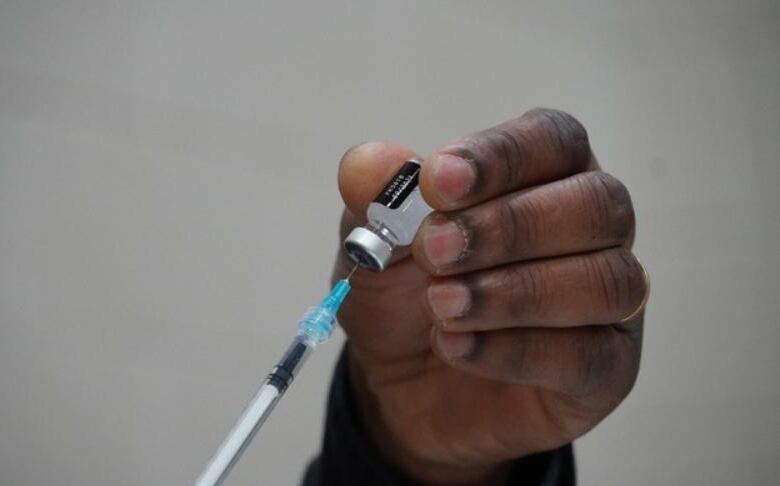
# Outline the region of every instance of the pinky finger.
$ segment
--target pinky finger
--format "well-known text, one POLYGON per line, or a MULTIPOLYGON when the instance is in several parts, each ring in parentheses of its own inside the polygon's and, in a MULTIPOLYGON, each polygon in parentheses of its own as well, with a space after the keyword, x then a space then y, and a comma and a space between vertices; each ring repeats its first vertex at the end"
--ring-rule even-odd
POLYGON ((572 328, 520 328, 483 332, 447 332, 436 329, 431 333, 432 346, 437 354, 451 366, 466 372, 487 378, 512 384, 534 386, 578 397, 596 394, 603 389, 618 386, 628 391, 633 384, 638 370, 643 319, 639 316, 631 322, 621 326, 591 326, 572 328))

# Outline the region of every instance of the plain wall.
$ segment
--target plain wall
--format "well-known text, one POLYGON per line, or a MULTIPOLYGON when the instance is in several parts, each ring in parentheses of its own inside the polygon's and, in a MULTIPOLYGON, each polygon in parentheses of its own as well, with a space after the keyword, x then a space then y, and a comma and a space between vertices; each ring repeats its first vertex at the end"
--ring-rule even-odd
MULTIPOLYGON (((637 252, 653 276, 642 367, 635 391, 615 413, 576 444, 581 484, 685 485, 776 484, 780 445, 778 245, 780 238, 780 95, 780 5, 777 1, 413 2, 103 2, 0 1, 0 485, 85 485, 188 484, 198 473, 293 334, 296 317, 325 292, 336 247, 340 201, 335 181, 338 158, 348 146, 367 139, 392 139, 424 153, 451 139, 545 105, 570 111, 585 124, 603 167, 624 181, 632 193, 638 217, 637 252)), ((229 484, 295 485, 320 443, 326 389, 342 335, 318 351, 233 473, 229 484)))

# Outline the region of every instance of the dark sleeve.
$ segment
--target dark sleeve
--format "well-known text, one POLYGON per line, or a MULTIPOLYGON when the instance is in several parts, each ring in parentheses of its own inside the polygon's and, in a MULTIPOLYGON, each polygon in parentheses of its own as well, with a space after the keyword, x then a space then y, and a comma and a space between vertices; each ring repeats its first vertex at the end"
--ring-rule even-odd
MULTIPOLYGON (((324 437, 320 456, 311 463, 304 478, 303 486, 383 486, 412 485, 416 483, 407 478, 384 461, 361 424, 352 392, 347 367, 346 347, 335 368, 327 409, 324 437)), ((515 460, 509 485, 540 486, 575 486, 574 460, 571 444, 559 449, 515 460)))

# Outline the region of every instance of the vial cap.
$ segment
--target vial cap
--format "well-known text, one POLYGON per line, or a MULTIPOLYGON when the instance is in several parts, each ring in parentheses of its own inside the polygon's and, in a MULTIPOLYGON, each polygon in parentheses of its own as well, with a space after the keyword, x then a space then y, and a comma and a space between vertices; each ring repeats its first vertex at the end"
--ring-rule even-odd
POLYGON ((362 266, 371 270, 378 271, 384 270, 392 255, 392 246, 373 232, 363 227, 357 227, 350 233, 344 241, 344 245, 345 249, 352 259, 362 266))

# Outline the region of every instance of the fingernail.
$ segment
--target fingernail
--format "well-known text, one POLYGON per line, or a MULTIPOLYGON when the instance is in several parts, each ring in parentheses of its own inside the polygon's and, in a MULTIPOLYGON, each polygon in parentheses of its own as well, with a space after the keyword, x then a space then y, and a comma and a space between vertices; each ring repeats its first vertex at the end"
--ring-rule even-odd
POLYGON ((448 202, 453 203, 458 201, 468 194, 472 188, 477 175, 471 163, 460 157, 448 154, 442 154, 435 157, 433 161, 433 183, 441 198, 448 202))
POLYGON ((466 286, 458 283, 446 283, 442 284, 435 284, 429 287, 427 294, 429 305, 438 319, 443 320, 459 317, 464 315, 470 306, 471 302, 471 292, 466 286))
POLYGON ((426 256, 431 264, 437 267, 444 266, 457 261, 461 256, 466 246, 466 240, 463 230, 455 223, 451 221, 441 223, 430 223, 425 230, 423 242, 423 246, 426 256))
POLYGON ((440 353, 450 360, 460 359, 468 356, 473 353, 476 340, 473 332, 456 333, 439 331, 436 336, 436 345, 440 353))

